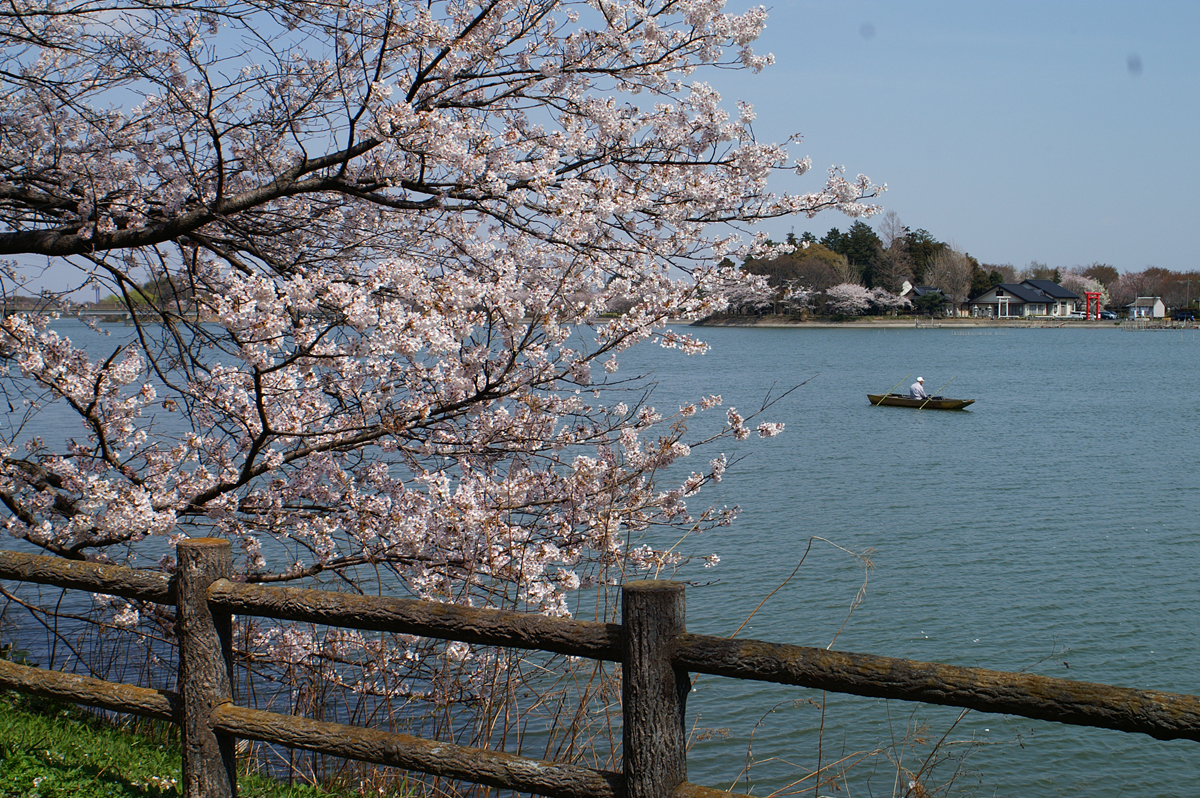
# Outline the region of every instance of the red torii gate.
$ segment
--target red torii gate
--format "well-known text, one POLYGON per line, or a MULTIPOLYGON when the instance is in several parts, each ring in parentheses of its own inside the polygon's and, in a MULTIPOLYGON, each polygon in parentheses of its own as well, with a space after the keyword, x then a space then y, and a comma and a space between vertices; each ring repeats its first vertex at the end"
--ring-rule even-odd
POLYGON ((1095 308, 1095 317, 1098 321, 1100 317, 1100 297, 1103 295, 1099 292, 1085 292, 1086 303, 1087 303, 1085 316, 1085 320, 1091 320, 1093 317, 1093 304, 1095 308))

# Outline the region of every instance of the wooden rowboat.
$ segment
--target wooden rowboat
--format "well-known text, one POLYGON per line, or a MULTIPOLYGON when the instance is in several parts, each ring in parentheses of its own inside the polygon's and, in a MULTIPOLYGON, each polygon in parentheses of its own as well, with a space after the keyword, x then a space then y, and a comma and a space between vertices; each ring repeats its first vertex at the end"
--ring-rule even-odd
POLYGON ((950 399, 939 397, 932 397, 928 399, 912 399, 904 394, 891 393, 889 394, 868 394, 869 399, 873 405, 881 405, 943 410, 953 410, 962 409, 973 403, 973 399, 964 400, 950 399))

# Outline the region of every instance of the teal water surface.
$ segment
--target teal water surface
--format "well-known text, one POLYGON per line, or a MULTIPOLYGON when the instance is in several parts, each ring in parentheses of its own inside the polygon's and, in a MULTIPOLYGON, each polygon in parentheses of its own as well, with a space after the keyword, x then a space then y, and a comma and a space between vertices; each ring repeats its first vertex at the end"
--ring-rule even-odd
MULTIPOLYGON (((1115 329, 822 329, 706 328, 686 330, 714 345, 708 355, 690 358, 648 344, 624 356, 618 378, 647 373, 657 384, 650 401, 665 412, 712 392, 748 414, 770 393, 804 382, 763 416, 788 425, 780 437, 699 448, 682 467, 697 471, 722 450, 735 459, 723 482, 691 501, 741 506, 734 526, 686 540, 685 549, 722 558, 717 569, 689 571, 688 628, 692 631, 1007 670, 1156 690, 1200 694, 1200 612, 1194 575, 1200 556, 1196 462, 1200 412, 1200 340, 1195 331, 1122 332, 1115 329), (933 392, 977 400, 967 411, 943 412, 869 406, 866 395, 910 384, 919 374, 933 392), (870 573, 848 551, 870 556, 870 573)), ((920 782, 956 796, 1194 796, 1200 744, 971 712, 953 727, 957 711, 701 676, 688 700, 693 740, 688 780, 708 786, 810 795, 885 796, 905 794, 905 782, 946 735, 920 782), (837 784, 797 780, 819 768, 837 784)), ((724 412, 697 421, 693 441, 724 412)))
MULTIPOLYGON (((659 385, 652 401, 665 410, 700 393, 717 393, 744 412, 758 405, 769 387, 805 383, 765 415, 788 426, 783 436, 735 449, 746 456, 708 498, 743 508, 735 526, 691 542, 697 551, 721 556, 710 582, 688 588, 688 629, 726 636, 753 615, 737 636, 1174 692, 1200 693, 1200 612, 1194 574, 1200 555, 1195 435, 1200 429, 1200 340, 1194 331, 1121 332, 1115 329, 704 329, 691 331, 714 346, 704 357, 687 359, 647 349, 623 361, 622 370, 650 371, 659 385), (866 396, 919 377, 944 395, 977 400, 967 411, 945 412, 870 406, 866 396), (849 613, 865 578, 859 562, 837 547, 868 554, 872 563, 860 605, 849 613), (794 577, 788 581, 813 537, 819 539, 794 577)), ((810 795, 903 795, 895 764, 916 773, 931 749, 906 750, 902 742, 925 723, 924 738, 937 743, 959 714, 949 709, 702 677, 688 700, 695 740, 689 758, 689 781, 727 788, 749 769, 755 794, 803 790, 810 795), (891 753, 865 758, 837 787, 794 781, 821 766, 829 776, 881 746, 891 753)), ((929 789, 952 782, 951 794, 1022 796, 1194 796, 1200 743, 1155 741, 1146 736, 971 712, 950 731, 938 752, 968 755, 962 764, 941 763, 924 782, 929 789)))

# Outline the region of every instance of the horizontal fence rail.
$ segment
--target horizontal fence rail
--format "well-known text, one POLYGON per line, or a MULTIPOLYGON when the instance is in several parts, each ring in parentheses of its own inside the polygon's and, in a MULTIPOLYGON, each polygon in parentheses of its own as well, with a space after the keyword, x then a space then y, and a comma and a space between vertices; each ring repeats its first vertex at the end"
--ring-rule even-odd
POLYGON ((110 682, 80 675, 47 670, 0 660, 0 687, 39 696, 77 703, 113 711, 179 723, 182 715, 178 693, 110 682))
POLYGON ((51 585, 62 588, 82 590, 163 604, 175 604, 174 579, 160 572, 53 557, 33 555, 10 551, 0 551, 0 578, 11 580, 51 585))
MULTIPOLYGON (((677 641, 671 663, 685 671, 748 680, 766 681, 867 697, 923 702, 1145 734, 1160 739, 1200 739, 1200 698, 1191 695, 1146 691, 1042 676, 965 667, 775 643, 683 633, 677 641)), ((415 600, 381 598, 221 581, 214 584, 209 597, 215 606, 240 614, 441 638, 470 643, 525 648, 619 662, 621 625, 550 618, 525 613, 468 608, 415 600)))
POLYGON ((621 626, 617 624, 581 621, 511 611, 482 609, 411 599, 365 596, 317 590, 267 586, 220 580, 212 585, 209 598, 214 607, 240 615, 250 615, 344 627, 415 635, 477 644, 542 650, 553 653, 619 662, 621 655, 621 626))
POLYGON ((184 727, 186 796, 233 795, 232 742, 245 738, 558 798, 717 798, 730 794, 687 783, 682 740, 689 672, 785 684, 868 697, 916 701, 1145 734, 1155 738, 1200 740, 1200 697, 1029 675, 685 632, 682 584, 667 582, 629 583, 622 590, 622 624, 590 622, 413 600, 231 582, 229 542, 196 539, 179 543, 179 576, 14 552, 0 552, 0 579, 32 582, 178 606, 181 656, 181 693, 124 685, 0 661, 0 687, 171 721, 184 727), (229 700, 229 621, 236 614, 414 635, 477 644, 531 649, 623 663, 624 773, 615 773, 357 727, 238 707, 229 700), (200 739, 208 744, 192 746, 207 757, 205 770, 188 782, 188 742, 200 739), (189 682, 187 668, 200 670, 189 682))
MULTIPOLYGON (((564 798, 620 798, 624 795, 622 774, 528 758, 489 750, 434 741, 414 736, 283 715, 226 704, 215 710, 212 720, 214 728, 237 737, 254 739, 347 758, 469 781, 489 786, 564 798)), ((712 791, 714 795, 727 796, 724 792, 712 791)))
POLYGON ((692 672, 802 686, 853 695, 947 705, 1071 724, 1142 733, 1158 739, 1185 739, 1200 741, 1200 696, 1141 690, 1041 676, 747 640, 737 640, 685 633, 678 641, 673 662, 679 667, 692 672))

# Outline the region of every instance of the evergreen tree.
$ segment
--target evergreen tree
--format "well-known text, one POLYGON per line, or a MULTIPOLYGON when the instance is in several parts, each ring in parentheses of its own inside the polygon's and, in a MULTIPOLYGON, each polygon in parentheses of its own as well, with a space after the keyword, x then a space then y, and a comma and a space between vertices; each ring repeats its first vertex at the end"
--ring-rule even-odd
POLYGON ((919 229, 908 234, 907 239, 907 244, 912 266, 914 284, 922 284, 926 270, 936 255, 948 245, 937 240, 927 230, 919 229))
POLYGON ((873 287, 876 283, 876 278, 882 259, 882 242, 873 229, 863 221, 855 221, 843 239, 845 250, 839 253, 844 255, 850 264, 861 273, 864 286, 873 287))
POLYGON ((830 230, 825 236, 820 239, 819 243, 831 251, 841 255, 845 255, 848 244, 846 235, 841 233, 839 229, 835 227, 830 230))
POLYGON ((974 299, 986 293, 994 287, 1004 281, 1002 276, 997 270, 985 271, 977 262, 973 264, 969 298, 974 299))

